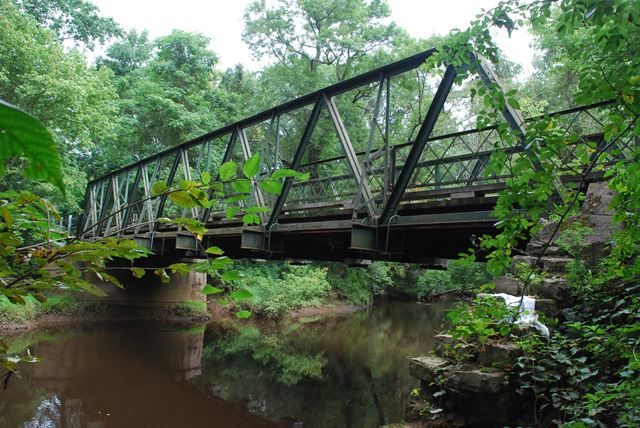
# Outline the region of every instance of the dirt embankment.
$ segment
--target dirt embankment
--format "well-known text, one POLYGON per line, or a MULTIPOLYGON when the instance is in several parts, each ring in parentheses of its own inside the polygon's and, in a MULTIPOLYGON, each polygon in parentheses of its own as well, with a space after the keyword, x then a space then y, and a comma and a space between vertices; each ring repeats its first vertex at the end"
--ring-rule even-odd
MULTIPOLYGON (((0 323, 0 333, 6 334, 26 332, 41 329, 88 324, 113 323, 121 322, 140 321, 162 323, 202 323, 211 320, 238 320, 234 313, 223 306, 210 301, 207 305, 207 312, 198 314, 178 314, 168 311, 148 310, 151 308, 140 308, 116 307, 102 308, 78 314, 39 314, 36 319, 19 323, 0 323)), ((282 319, 297 321, 351 314, 365 309, 365 307, 340 303, 334 303, 315 307, 307 307, 298 309, 288 313, 282 319)), ((251 318, 260 321, 266 320, 255 313, 251 318)))
POLYGON ((364 309, 364 307, 360 306, 344 304, 334 304, 332 305, 324 305, 317 307, 307 307, 292 311, 288 314, 288 318, 295 320, 299 320, 305 318, 320 317, 342 315, 358 312, 364 309))
MULTIPOLYGON (((312 318, 323 318, 333 316, 337 316, 349 314, 361 311, 366 308, 363 306, 351 305, 344 303, 335 303, 312 307, 306 307, 291 311, 283 316, 282 319, 297 321, 312 318)), ((207 308, 208 312, 211 316, 213 320, 237 320, 233 312, 221 305, 214 302, 209 302, 207 308)), ((265 320, 261 315, 253 313, 252 319, 261 320, 265 320)))
POLYGON ((18 323, 9 322, 0 324, 0 334, 11 334, 58 327, 65 327, 89 324, 121 323, 130 322, 148 322, 174 324, 199 324, 208 321, 212 318, 210 314, 206 313, 183 315, 177 315, 170 312, 155 311, 152 313, 146 313, 143 311, 126 312, 120 308, 112 310, 106 309, 91 313, 91 312, 79 314, 41 314, 34 320, 18 323))

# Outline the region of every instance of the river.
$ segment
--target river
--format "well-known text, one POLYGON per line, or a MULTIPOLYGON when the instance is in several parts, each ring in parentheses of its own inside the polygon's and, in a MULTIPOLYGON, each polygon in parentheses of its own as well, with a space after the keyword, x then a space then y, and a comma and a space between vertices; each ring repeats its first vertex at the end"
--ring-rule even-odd
POLYGON ((417 384, 408 373, 408 357, 423 354, 432 348, 433 339, 450 304, 422 304, 402 302, 383 302, 373 309, 345 316, 291 323, 211 323, 205 326, 161 328, 153 324, 116 324, 108 327, 72 328, 26 334, 12 338, 10 344, 15 350, 27 348, 41 360, 21 367, 21 377, 11 377, 6 390, 0 390, 0 427, 234 427, 290 427, 294 428, 373 427, 401 421, 409 391, 417 384))

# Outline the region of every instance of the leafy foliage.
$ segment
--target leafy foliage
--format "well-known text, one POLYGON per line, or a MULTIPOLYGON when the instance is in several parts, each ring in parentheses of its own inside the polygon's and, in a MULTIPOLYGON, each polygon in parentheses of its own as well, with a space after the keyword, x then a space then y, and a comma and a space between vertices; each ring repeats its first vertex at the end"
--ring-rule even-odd
POLYGON ((244 279, 240 280, 239 284, 243 287, 232 293, 231 298, 240 293, 240 297, 248 302, 256 313, 273 318, 278 318, 286 313, 304 306, 318 306, 327 298, 331 287, 327 281, 325 268, 285 265, 284 269, 280 272, 267 266, 261 268, 245 269, 244 279))
MULTIPOLYGON (((615 221, 624 223, 615 236, 611 252, 595 266, 575 265, 570 275, 576 307, 547 343, 532 335, 519 340, 526 353, 514 371, 523 392, 533 398, 533 412, 539 425, 586 426, 636 426, 639 422, 636 348, 638 344, 638 241, 639 200, 637 174, 640 157, 636 144, 624 156, 616 142, 636 138, 640 133, 637 122, 640 111, 638 96, 639 59, 631 53, 640 49, 637 6, 632 1, 604 1, 529 2, 507 1, 478 17, 467 30, 451 35, 436 61, 458 64, 471 56, 471 48, 495 60, 497 49, 491 38, 491 27, 500 27, 510 32, 529 24, 546 50, 545 67, 538 79, 549 77, 553 85, 565 87, 559 92, 580 103, 592 103, 611 98, 615 100, 601 118, 606 144, 599 146, 580 141, 579 135, 559 131, 554 118, 544 117, 529 124, 523 145, 526 149, 522 156, 510 160, 503 154, 493 154, 489 164, 489 174, 508 173, 507 190, 500 193, 494 214, 499 218, 499 235, 485 238, 465 258, 470 262, 480 255, 487 257, 489 270, 497 276, 510 266, 513 253, 520 242, 540 231, 540 218, 548 217, 561 223, 579 213, 581 189, 560 183, 557 179, 562 173, 555 159, 568 150, 575 150, 575 161, 570 167, 580 177, 598 170, 609 179, 609 185, 617 194, 612 205, 615 221), (600 165, 609 162, 606 172, 600 165)), ((496 328, 505 316, 498 307, 483 299, 452 314, 454 335, 481 343, 491 337, 508 335, 509 329, 496 328)), ((497 115, 507 103, 518 107, 511 99, 518 93, 504 93, 497 88, 478 89, 473 96, 481 96, 485 108, 478 117, 479 126, 496 122, 497 115)), ((499 128, 501 140, 496 148, 519 141, 523 136, 505 126, 499 128)), ((563 246, 578 256, 580 243, 567 243, 563 246)), ((528 283, 537 273, 534 266, 521 277, 528 283)), ((575 228, 567 238, 574 239, 586 231, 575 228)))
POLYGON ((257 1, 249 5, 245 12, 245 29, 243 37, 258 59, 268 54, 284 64, 296 59, 303 59, 308 65, 308 70, 312 72, 320 65, 331 65, 334 69, 339 81, 347 77, 354 61, 365 54, 390 45, 392 38, 402 32, 393 24, 387 24, 383 21, 391 14, 387 2, 359 0, 317 2, 301 0, 281 0, 273 6, 257 1))
POLYGON ((491 297, 481 297, 475 299, 472 305, 462 304, 456 309, 448 313, 447 316, 452 325, 450 332, 454 340, 460 340, 465 344, 479 343, 481 345, 487 344, 488 339, 504 337, 508 336, 512 329, 511 320, 513 320, 513 311, 508 309, 502 300, 491 297))
POLYGON ((321 378, 323 367, 327 364, 327 360, 321 354, 305 353, 292 349, 291 345, 276 335, 262 333, 258 328, 251 326, 236 326, 224 336, 203 350, 203 354, 212 359, 220 359, 237 356, 239 354, 248 355, 263 367, 266 373, 274 373, 274 381, 287 385, 297 384, 301 379, 307 378, 316 379, 321 378))
POLYGON ((49 181, 55 184, 60 190, 64 191, 64 185, 62 178, 61 163, 56 144, 48 130, 34 117, 0 100, 0 174, 4 169, 4 165, 8 158, 22 156, 29 159, 29 164, 24 173, 27 178, 49 181))
POLYGON ((0 190, 25 190, 46 198, 60 210, 66 213, 78 212, 85 189, 87 176, 103 161, 102 148, 112 143, 120 121, 116 115, 115 102, 117 95, 110 70, 106 69, 97 70, 87 65, 84 57, 79 51, 66 49, 59 43, 54 32, 43 27, 30 15, 21 13, 13 1, 1 1, 0 7, 0 98, 38 118, 52 134, 61 155, 64 187, 68 190, 64 195, 51 183, 26 179, 22 173, 27 163, 16 159, 7 163, 0 190))
POLYGON ((37 22, 56 32, 60 41, 73 40, 84 45, 90 49, 94 48, 96 42, 102 44, 111 38, 122 34, 119 26, 113 19, 100 16, 98 8, 90 2, 83 0, 18 0, 17 3, 22 10, 35 18, 37 22))

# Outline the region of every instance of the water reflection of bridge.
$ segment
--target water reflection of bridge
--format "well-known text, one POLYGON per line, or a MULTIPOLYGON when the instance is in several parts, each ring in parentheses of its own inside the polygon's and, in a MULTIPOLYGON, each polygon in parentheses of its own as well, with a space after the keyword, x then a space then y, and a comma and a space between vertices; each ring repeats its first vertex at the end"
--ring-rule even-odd
POLYGON ((157 326, 147 329, 122 325, 121 332, 117 326, 111 328, 112 332, 56 334, 52 334, 36 343, 30 350, 42 360, 21 369, 22 378, 12 380, 7 390, 0 395, 0 407, 4 409, 0 425, 34 427, 51 426, 75 428, 128 427, 151 427, 202 426, 202 421, 215 421, 216 426, 257 427, 272 425, 242 408, 214 397, 208 396, 187 381, 200 375, 204 332, 204 327, 178 330, 158 330, 157 326))
MULTIPOLYGON (((286 427, 371 427, 402 420, 408 392, 416 385, 408 370, 407 357, 430 351, 447 308, 446 304, 426 305, 404 302, 386 302, 374 310, 314 322, 247 325, 220 324, 189 328, 161 328, 156 324, 117 324, 85 331, 69 330, 50 332, 35 338, 30 350, 43 360, 35 364, 22 366, 22 378, 12 378, 7 390, 0 392, 0 426, 121 427, 169 427, 192 426, 251 427, 271 426, 286 427)), ((22 338, 16 342, 28 343, 22 338)))
MULTIPOLYGON (((435 51, 429 50, 295 99, 119 169, 88 184, 83 217, 79 230, 88 239, 104 236, 130 237, 164 255, 198 254, 193 238, 157 220, 167 216, 188 216, 206 223, 205 245, 219 245, 232 257, 319 259, 325 260, 376 259, 434 263, 439 258, 451 258, 468 248, 472 235, 496 232, 491 211, 508 175, 484 173, 499 140, 498 126, 507 125, 524 135, 528 121, 507 103, 503 110, 504 124, 460 131, 454 120, 462 99, 453 84, 459 71, 452 65, 434 75, 423 65, 435 51), (240 165, 257 152, 263 162, 259 180, 282 166, 310 173, 311 179, 303 183, 286 179, 280 196, 267 194, 253 181, 249 204, 267 209, 260 226, 242 226, 243 201, 234 204, 239 210, 235 218, 225 218, 223 205, 180 209, 165 195, 154 198, 151 188, 154 182, 174 183, 200 177, 205 171, 215 178, 220 164, 231 159, 240 165), (421 85, 414 91, 416 75, 421 85)), ((588 135, 567 145, 565 151, 556 155, 565 181, 573 180, 576 145, 588 144, 594 147, 603 142, 599 111, 608 106, 607 102, 553 113, 555 126, 575 135, 588 135)), ((507 162, 527 150, 519 141, 501 149, 507 162)), ((479 60, 479 77, 488 85, 497 82, 489 66, 479 60)))

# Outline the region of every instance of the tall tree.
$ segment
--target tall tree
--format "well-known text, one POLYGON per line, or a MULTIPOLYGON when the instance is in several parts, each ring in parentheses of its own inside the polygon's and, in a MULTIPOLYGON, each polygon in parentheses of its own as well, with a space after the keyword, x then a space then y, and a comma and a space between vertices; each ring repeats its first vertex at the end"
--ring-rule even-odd
POLYGON ((118 76, 118 86, 121 99, 119 106, 123 122, 117 144, 105 149, 104 158, 111 160, 103 168, 108 168, 135 160, 233 121, 238 116, 233 101, 224 89, 220 87, 220 74, 214 68, 218 61, 217 55, 208 48, 210 40, 203 35, 175 30, 171 34, 149 43, 144 32, 139 35, 133 32, 110 47, 105 58, 98 59, 99 64, 112 69, 118 76))
POLYGON ((257 58, 268 56, 274 58, 280 63, 288 63, 298 60, 304 60, 310 71, 314 71, 319 65, 329 65, 333 67, 337 80, 343 80, 351 73, 354 62, 366 55, 391 45, 393 38, 400 34, 401 30, 392 22, 388 22, 390 10, 385 0, 332 0, 319 2, 311 0, 278 0, 273 7, 268 6, 265 0, 255 2, 248 6, 245 12, 245 30, 242 38, 251 48, 257 58))
POLYGON ((38 117, 53 132, 62 155, 67 193, 64 198, 48 184, 37 184, 25 180, 21 173, 22 163, 11 166, 3 180, 3 188, 28 189, 51 198, 60 209, 77 211, 84 191, 85 180, 84 161, 87 169, 91 169, 96 148, 109 144, 114 138, 118 120, 116 108, 117 93, 112 83, 113 75, 110 70, 88 67, 82 54, 74 50, 65 50, 57 40, 53 32, 43 28, 30 16, 20 12, 11 2, 4 0, 0 2, 0 97, 38 117))
POLYGON ((57 34, 60 41, 71 40, 83 45, 92 50, 96 43, 103 44, 113 37, 121 35, 122 31, 119 25, 111 18, 101 16, 97 7, 88 1, 82 0, 15 0, 22 11, 32 16, 40 24, 52 30, 57 34))
POLYGON ((97 58, 96 63, 98 67, 105 66, 110 68, 118 76, 124 76, 147 64, 152 55, 153 48, 153 44, 149 39, 147 29, 139 33, 133 28, 124 36, 109 46, 106 52, 108 56, 97 58))

